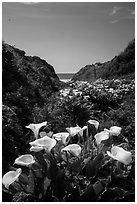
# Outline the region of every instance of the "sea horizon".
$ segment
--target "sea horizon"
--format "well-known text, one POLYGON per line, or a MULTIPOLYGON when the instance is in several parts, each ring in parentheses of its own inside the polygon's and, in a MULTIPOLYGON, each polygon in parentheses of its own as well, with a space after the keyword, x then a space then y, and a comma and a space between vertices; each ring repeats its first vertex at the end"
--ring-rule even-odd
POLYGON ((61 81, 66 82, 70 80, 71 80, 75 73, 57 73, 58 76, 61 81))

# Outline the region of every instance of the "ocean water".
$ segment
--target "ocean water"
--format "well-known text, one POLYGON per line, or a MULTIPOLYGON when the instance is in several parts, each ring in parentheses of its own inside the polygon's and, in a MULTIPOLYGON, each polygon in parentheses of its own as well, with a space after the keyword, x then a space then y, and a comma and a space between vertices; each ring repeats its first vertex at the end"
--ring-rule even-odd
POLYGON ((72 78, 75 73, 59 73, 57 74, 59 78, 61 81, 66 82, 72 79, 72 78))

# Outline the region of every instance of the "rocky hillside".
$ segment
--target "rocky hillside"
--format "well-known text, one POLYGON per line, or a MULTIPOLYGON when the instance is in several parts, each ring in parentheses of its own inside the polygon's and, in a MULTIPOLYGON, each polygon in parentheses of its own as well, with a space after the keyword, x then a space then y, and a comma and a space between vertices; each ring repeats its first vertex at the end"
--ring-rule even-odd
POLYGON ((131 41, 123 52, 122 52, 117 56, 116 56, 111 60, 107 62, 103 63, 97 63, 90 65, 86 65, 86 66, 82 68, 74 75, 72 79, 73 81, 80 80, 85 81, 92 82, 99 78, 110 79, 125 76, 130 75, 134 75, 135 71, 135 40, 134 40, 132 41, 131 41))
MULTIPOLYGON (((37 57, 26 56, 24 51, 18 49, 3 42, 2 47, 2 89, 3 117, 3 162, 8 161, 13 161, 17 155, 26 151, 27 147, 26 142, 29 138, 28 134, 27 136, 28 131, 24 127, 30 123, 35 122, 41 122, 39 121, 35 121, 34 113, 34 109, 37 107, 41 108, 47 103, 51 95, 59 90, 62 85, 52 66, 45 61, 37 57)), ((2 169, 5 170, 6 167, 2 169)), ((46 114, 45 117, 46 120, 46 114)))
POLYGON ((92 82, 99 78, 101 73, 102 73, 103 69, 103 67, 101 63, 95 63, 97 64, 87 65, 84 67, 79 70, 81 71, 79 71, 73 76, 72 80, 74 81, 78 80, 81 81, 85 81, 92 82))

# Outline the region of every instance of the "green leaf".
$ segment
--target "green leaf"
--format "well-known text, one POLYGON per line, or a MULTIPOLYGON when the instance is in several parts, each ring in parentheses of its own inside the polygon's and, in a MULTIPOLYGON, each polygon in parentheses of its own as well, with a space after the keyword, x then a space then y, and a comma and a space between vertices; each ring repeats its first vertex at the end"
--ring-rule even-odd
POLYGON ((47 159, 48 159, 50 163, 49 167, 47 171, 48 178, 54 180, 55 180, 58 170, 58 167, 56 162, 54 158, 53 159, 53 155, 49 154, 48 156, 47 154, 47 159))
POLYGON ((73 161, 70 165, 70 169, 75 173, 77 173, 81 171, 82 170, 81 161, 79 159, 75 159, 74 162, 73 161))
POLYGON ((93 188, 93 185, 89 185, 86 189, 86 191, 79 197, 78 202, 91 202, 91 201, 95 202, 96 200, 96 194, 93 188))
POLYGON ((101 165, 103 158, 103 154, 101 153, 99 154, 98 154, 94 160, 88 159, 88 161, 86 161, 86 166, 85 167, 86 173, 86 177, 92 177, 96 175, 100 165, 101 165))
POLYGON ((19 177, 19 181, 22 183, 26 185, 28 182, 28 176, 24 173, 22 173, 19 177))
POLYGON ((48 179, 48 177, 45 177, 43 181, 43 194, 46 195, 48 187, 49 187, 51 183, 51 179, 48 179))
POLYGON ((27 193, 33 194, 34 192, 35 183, 34 180, 34 176, 32 172, 32 170, 30 170, 28 178, 28 184, 26 185, 26 189, 25 187, 27 193))
POLYGON ((100 201, 103 202, 113 202, 118 201, 126 196, 127 192, 120 188, 116 187, 114 188, 108 188, 107 191, 104 192, 101 196, 101 197, 100 201))
POLYGON ((47 168, 47 164, 45 160, 44 159, 44 150, 43 150, 39 152, 37 152, 35 153, 35 157, 36 157, 39 163, 42 167, 46 175, 47 168))
POLYGON ((31 168, 36 178, 38 178, 42 179, 43 177, 43 171, 41 165, 37 164, 39 163, 35 163, 31 166, 33 167, 31 168))
POLYGON ((96 195, 100 194, 102 191, 103 193, 103 191, 105 188, 104 184, 103 186, 101 182, 96 182, 93 186, 93 188, 95 192, 96 195))
POLYGON ((65 179, 65 171, 64 170, 60 170, 57 175, 54 183, 53 191, 53 195, 59 199, 60 201, 65 195, 65 190, 66 186, 65 179))

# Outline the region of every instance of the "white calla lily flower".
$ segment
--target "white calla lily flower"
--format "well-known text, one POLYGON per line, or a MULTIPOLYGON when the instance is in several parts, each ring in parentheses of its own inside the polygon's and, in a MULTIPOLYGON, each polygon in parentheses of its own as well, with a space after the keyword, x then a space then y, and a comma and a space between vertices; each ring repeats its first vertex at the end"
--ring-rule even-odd
POLYGON ((94 125, 96 129, 97 130, 98 130, 99 124, 99 122, 95 120, 88 120, 88 123, 94 125))
POLYGON ((111 152, 107 151, 107 154, 112 158, 115 160, 116 160, 126 165, 130 164, 132 161, 132 156, 131 152, 127 151, 122 148, 117 146, 113 146, 111 149, 111 152))
POLYGON ((40 132, 39 136, 40 134, 40 138, 44 138, 42 137, 47 136, 47 133, 45 131, 41 131, 43 132, 40 132))
POLYGON ((43 136, 45 137, 41 138, 29 143, 31 146, 42 147, 47 151, 49 151, 50 152, 52 148, 56 145, 56 140, 51 138, 47 136, 43 136))
POLYGON ((62 141, 64 145, 65 143, 66 145, 66 139, 68 138, 69 134, 68 132, 62 132, 54 134, 53 133, 53 137, 58 141, 62 141))
POLYGON ((81 147, 77 144, 71 144, 67 146, 62 149, 61 152, 66 151, 70 151, 73 155, 78 157, 80 155, 81 151, 81 147))
POLYGON ((30 154, 25 154, 27 155, 23 155, 17 158, 14 163, 15 164, 23 166, 28 166, 34 163, 35 163, 34 157, 30 154))
POLYGON ((87 126, 83 126, 79 132, 77 132, 81 135, 79 136, 83 136, 83 131, 87 129, 87 126))
POLYGON ((114 136, 118 136, 121 132, 122 128, 117 126, 112 126, 110 129, 110 135, 114 136))
POLYGON ((22 169, 20 168, 19 168, 15 171, 10 171, 6 173, 3 177, 2 182, 5 187, 5 188, 9 189, 10 184, 15 183, 13 182, 18 181, 18 179, 21 173, 22 173, 22 169))
POLYGON ((47 121, 44 122, 36 124, 30 124, 27 126, 24 127, 31 129, 34 133, 35 138, 37 139, 38 137, 39 129, 42 127, 47 125, 47 121))
POLYGON ((101 132, 96 134, 94 137, 96 140, 97 145, 100 145, 103 140, 105 140, 109 139, 109 132, 106 130, 105 130, 101 132))
POLYGON ((43 136, 47 136, 51 138, 53 136, 53 132, 51 131, 50 130, 47 134, 45 131, 41 131, 43 132, 40 132, 40 138, 45 137, 43 136))
POLYGON ((44 149, 45 148, 37 146, 33 146, 29 149, 31 150, 29 151, 38 152, 44 149))
POLYGON ((75 127, 66 128, 66 129, 72 137, 79 133, 82 129, 80 128, 82 127, 77 126, 75 127))

